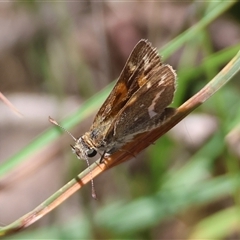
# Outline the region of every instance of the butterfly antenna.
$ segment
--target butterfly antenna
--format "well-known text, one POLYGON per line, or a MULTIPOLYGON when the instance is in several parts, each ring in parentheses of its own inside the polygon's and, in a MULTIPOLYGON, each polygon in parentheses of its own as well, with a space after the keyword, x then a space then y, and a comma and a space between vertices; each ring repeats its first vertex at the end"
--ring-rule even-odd
POLYGON ((66 132, 72 137, 74 141, 78 141, 77 140, 70 132, 60 125, 57 121, 53 119, 49 116, 49 121, 53 124, 59 127, 66 132))
POLYGON ((97 199, 96 193, 94 185, 93 177, 92 172, 90 168, 90 164, 88 159, 86 156, 85 160, 88 166, 88 167, 90 174, 91 179, 91 183, 92 197, 95 199, 97 199))
MULTIPOLYGON (((86 158, 85 157, 86 164, 87 162, 88 168, 89 169, 91 176, 90 174, 91 178, 91 182, 92 196, 95 199, 97 199, 94 185, 92 172, 90 168, 90 164, 88 159, 86 158)), ((66 132, 72 137, 75 142, 78 140, 67 130, 60 125, 57 121, 53 119, 49 116, 49 121, 53 124, 59 127, 66 132)))

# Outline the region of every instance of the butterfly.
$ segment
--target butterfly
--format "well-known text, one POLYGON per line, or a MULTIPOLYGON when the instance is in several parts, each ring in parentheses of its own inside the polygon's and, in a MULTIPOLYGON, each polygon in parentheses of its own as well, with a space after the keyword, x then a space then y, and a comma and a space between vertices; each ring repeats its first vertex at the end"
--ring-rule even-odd
POLYGON ((172 103, 176 86, 176 74, 170 65, 163 64, 157 51, 148 40, 140 40, 133 49, 114 87, 96 115, 90 130, 76 140, 75 138, 75 145, 71 146, 73 151, 78 158, 87 160, 99 153, 101 156, 100 162, 102 162, 105 156, 110 155, 120 149, 129 142, 133 141, 139 134, 150 131, 158 127, 162 124, 164 111, 168 105, 172 103))

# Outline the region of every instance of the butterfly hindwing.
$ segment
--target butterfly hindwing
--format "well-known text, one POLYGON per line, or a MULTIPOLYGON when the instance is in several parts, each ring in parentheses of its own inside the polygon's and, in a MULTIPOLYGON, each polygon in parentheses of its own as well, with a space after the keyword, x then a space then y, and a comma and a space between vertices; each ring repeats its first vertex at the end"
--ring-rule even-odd
POLYGON ((145 132, 149 131, 161 125, 162 121, 161 115, 169 104, 172 102, 175 90, 176 80, 176 75, 173 69, 168 65, 164 65, 154 69, 145 76, 149 80, 136 92, 135 92, 124 107, 118 114, 108 131, 106 135, 109 137, 105 140, 108 142, 113 143, 118 147, 122 145, 127 142, 131 141, 135 135, 145 132))

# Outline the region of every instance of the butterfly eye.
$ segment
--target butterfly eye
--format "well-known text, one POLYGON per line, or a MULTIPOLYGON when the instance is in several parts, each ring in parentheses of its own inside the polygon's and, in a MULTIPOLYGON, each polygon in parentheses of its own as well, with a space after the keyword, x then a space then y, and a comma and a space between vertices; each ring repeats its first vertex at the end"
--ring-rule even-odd
POLYGON ((87 157, 94 157, 97 153, 98 152, 94 149, 89 149, 86 153, 87 157))

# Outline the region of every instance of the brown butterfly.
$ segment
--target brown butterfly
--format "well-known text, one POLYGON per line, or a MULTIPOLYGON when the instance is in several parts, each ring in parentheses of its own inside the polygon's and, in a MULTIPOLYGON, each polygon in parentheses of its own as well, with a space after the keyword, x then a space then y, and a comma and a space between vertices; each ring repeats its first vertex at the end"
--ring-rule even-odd
POLYGON ((171 66, 163 64, 156 49, 152 47, 151 43, 146 40, 142 40, 137 43, 129 57, 124 67, 116 84, 108 97, 105 101, 96 115, 90 130, 79 138, 75 140, 75 144, 72 149, 80 159, 87 159, 94 156, 100 152, 102 161, 105 155, 109 155, 113 153, 135 138, 138 134, 150 131, 158 127, 162 124, 164 111, 167 106, 172 102, 176 86, 176 75, 171 66))

